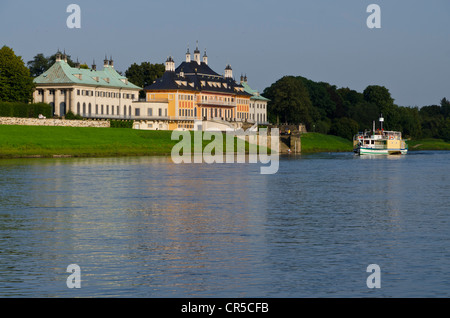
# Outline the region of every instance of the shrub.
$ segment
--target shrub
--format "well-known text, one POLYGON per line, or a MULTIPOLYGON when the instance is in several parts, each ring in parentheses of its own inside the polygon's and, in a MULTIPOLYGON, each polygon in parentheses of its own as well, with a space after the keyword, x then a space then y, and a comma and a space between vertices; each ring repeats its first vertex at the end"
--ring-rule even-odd
POLYGON ((130 128, 130 130, 133 126, 133 121, 131 120, 110 120, 110 127, 113 128, 130 128))
POLYGON ((65 119, 72 120, 82 120, 83 118, 82 116, 74 114, 72 111, 70 111, 66 113, 65 118, 65 119))
POLYGON ((33 118, 37 118, 41 114, 48 118, 52 117, 52 106, 48 104, 43 103, 39 103, 31 104, 19 102, 0 102, 0 116, 5 117, 33 118))

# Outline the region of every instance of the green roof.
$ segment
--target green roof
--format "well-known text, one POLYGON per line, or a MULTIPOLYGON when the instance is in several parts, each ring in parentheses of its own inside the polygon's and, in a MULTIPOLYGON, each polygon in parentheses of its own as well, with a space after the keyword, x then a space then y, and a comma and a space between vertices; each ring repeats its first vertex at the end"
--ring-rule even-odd
POLYGON ((257 90, 253 90, 247 83, 248 82, 243 82, 240 84, 244 87, 244 91, 248 93, 253 95, 251 98, 251 99, 256 100, 266 101, 270 101, 270 100, 262 96, 261 97, 259 93, 257 90))
POLYGON ((127 78, 121 75, 111 66, 105 66, 103 70, 98 70, 75 68, 72 67, 66 62, 62 60, 56 62, 45 72, 33 80, 37 84, 72 84, 87 85, 117 88, 138 89, 142 89, 128 81, 127 78))

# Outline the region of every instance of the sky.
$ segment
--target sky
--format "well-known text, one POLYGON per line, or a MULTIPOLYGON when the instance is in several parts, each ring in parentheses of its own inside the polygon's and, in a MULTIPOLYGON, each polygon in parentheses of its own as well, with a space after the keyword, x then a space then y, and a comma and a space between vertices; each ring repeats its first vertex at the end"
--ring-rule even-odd
POLYGON ((398 106, 421 106, 439 104, 443 97, 450 99, 450 0, 369 0, 229 0, 225 1, 209 0, 134 0, 122 1, 52 0, 46 1, 0 0, 0 46, 7 45, 26 62, 39 53, 49 56, 61 49, 82 63, 102 65, 105 55, 113 57, 115 68, 123 73, 131 64, 140 62, 164 63, 169 55, 173 57, 177 66, 184 60, 187 46, 192 54, 198 40, 200 52, 207 51, 209 66, 221 75, 227 64, 231 65, 236 81, 243 74, 247 74, 249 86, 261 91, 286 75, 299 76, 362 92, 368 85, 381 85, 387 87, 398 106), (66 22, 71 13, 66 11, 71 3, 81 6, 81 28, 68 28, 66 22), (381 12, 381 28, 368 28, 366 20, 372 14, 366 10, 371 3, 379 5, 381 12))

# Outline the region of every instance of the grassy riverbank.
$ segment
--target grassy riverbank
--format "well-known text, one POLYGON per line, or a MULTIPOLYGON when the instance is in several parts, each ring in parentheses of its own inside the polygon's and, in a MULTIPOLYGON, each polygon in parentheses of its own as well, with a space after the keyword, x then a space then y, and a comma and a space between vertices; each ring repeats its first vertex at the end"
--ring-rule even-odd
POLYGON ((0 126, 0 157, 21 157, 40 156, 44 157, 59 156, 114 156, 151 155, 149 154, 159 155, 170 154, 171 149, 178 141, 171 141, 171 134, 167 131, 156 131, 152 132, 128 129, 96 128, 54 127, 30 126, 0 126))
POLYGON ((441 139, 423 139, 419 140, 409 140, 408 143, 408 148, 410 151, 421 150, 450 150, 450 142, 447 142, 441 139))
POLYGON ((302 153, 323 152, 352 152, 353 148, 352 142, 346 139, 339 137, 330 135, 326 135, 318 133, 307 133, 301 135, 302 149, 302 153))
MULTIPOLYGON (((172 131, 149 131, 120 128, 93 128, 26 126, 18 126, 0 125, 0 158, 33 157, 48 157, 61 156, 86 157, 131 156, 154 155, 170 155, 174 145, 178 144, 182 140, 171 140, 172 131)), ((203 148, 212 142, 204 139, 202 143, 203 148)), ((223 151, 226 147, 224 138, 223 151)), ((248 143, 245 148, 248 152, 248 143)), ((235 140, 235 148, 237 143, 235 140)))

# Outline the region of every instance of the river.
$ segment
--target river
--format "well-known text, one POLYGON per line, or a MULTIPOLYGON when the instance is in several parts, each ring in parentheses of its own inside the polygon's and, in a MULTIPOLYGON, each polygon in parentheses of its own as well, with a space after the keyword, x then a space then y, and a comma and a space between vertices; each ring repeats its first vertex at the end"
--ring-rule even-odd
POLYGON ((0 297, 275 297, 279 298, 322 297, 450 297, 450 152, 419 151, 400 157, 358 157, 351 153, 327 153, 280 157, 279 172, 271 175, 260 174, 260 164, 174 164, 169 157, 74 158, 0 160, 0 297), (67 279, 71 273, 65 271, 71 263, 80 267, 81 288, 68 288, 67 279), (366 270, 370 264, 378 264, 380 288, 368 288, 367 279, 371 273, 366 270))

